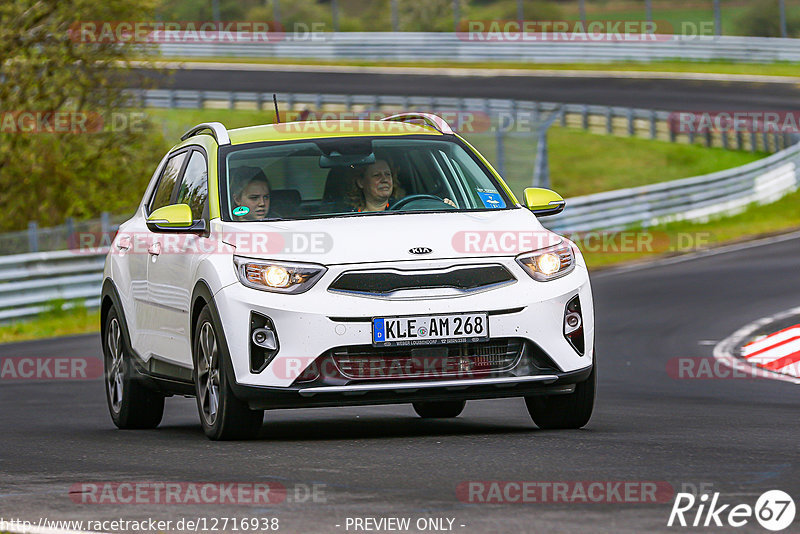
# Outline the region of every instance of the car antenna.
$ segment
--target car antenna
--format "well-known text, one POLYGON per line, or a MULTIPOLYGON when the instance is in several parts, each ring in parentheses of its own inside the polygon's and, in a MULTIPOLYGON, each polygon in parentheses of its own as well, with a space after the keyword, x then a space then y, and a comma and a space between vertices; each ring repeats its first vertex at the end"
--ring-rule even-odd
POLYGON ((281 123, 278 105, 277 101, 277 97, 275 93, 273 93, 273 99, 275 110, 276 123, 279 124, 281 123))

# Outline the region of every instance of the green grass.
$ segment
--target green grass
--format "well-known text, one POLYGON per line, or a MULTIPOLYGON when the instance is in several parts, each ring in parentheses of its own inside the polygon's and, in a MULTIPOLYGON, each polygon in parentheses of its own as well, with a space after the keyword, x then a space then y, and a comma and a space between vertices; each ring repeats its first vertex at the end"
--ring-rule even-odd
POLYGON ((44 313, 32 320, 21 321, 0 325, 0 343, 5 343, 37 339, 97 332, 100 330, 100 312, 80 307, 69 309, 44 313))
MULTIPOLYGON (((646 261, 661 257, 685 253, 698 249, 709 248, 729 243, 748 240, 758 237, 778 234, 800 229, 800 191, 789 194, 774 203, 763 205, 753 205, 744 211, 736 215, 711 219, 707 222, 695 223, 682 221, 640 230, 632 230, 626 234, 637 234, 644 233, 652 238, 654 245, 651 252, 647 250, 621 253, 610 250, 588 250, 578 242, 584 253, 589 268, 601 268, 636 261, 646 261)), ((598 249, 596 241, 587 241, 594 249, 598 249)))

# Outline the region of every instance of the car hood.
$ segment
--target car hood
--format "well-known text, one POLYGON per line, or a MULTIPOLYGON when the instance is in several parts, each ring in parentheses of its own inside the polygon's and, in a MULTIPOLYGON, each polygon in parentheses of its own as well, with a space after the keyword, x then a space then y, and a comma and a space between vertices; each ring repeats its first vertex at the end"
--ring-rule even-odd
POLYGON ((511 256, 557 244, 561 241, 561 237, 545 229, 529 210, 519 209, 473 212, 414 213, 336 217, 320 219, 242 223, 215 221, 213 232, 224 242, 235 247, 235 254, 247 257, 285 261, 308 262, 327 265, 498 256, 511 256))

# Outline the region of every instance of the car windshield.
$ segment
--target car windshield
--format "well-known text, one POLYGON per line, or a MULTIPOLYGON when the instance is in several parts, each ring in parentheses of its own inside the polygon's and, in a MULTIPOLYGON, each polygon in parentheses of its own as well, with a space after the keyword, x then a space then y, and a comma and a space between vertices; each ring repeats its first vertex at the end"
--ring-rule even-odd
POLYGON ((426 211, 478 211, 513 207, 512 202, 485 166, 465 147, 453 140, 411 138, 407 137, 365 137, 312 140, 297 142, 263 143, 229 147, 224 151, 220 187, 223 204, 223 219, 233 221, 247 221, 327 217, 366 214, 370 215, 426 211))

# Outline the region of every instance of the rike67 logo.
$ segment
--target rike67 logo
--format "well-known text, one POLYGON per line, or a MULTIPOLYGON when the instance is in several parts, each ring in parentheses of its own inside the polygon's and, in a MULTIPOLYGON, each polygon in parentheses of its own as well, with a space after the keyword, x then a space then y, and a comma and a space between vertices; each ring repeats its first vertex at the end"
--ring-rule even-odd
POLYGON ((750 523, 754 519, 764 528, 775 532, 784 530, 791 525, 795 517, 796 511, 795 504, 791 496, 780 490, 770 490, 760 495, 753 506, 745 503, 731 504, 720 504, 720 493, 716 492, 710 497, 706 492, 698 497, 690 493, 677 493, 668 521, 666 526, 695 527, 742 527, 750 523))

